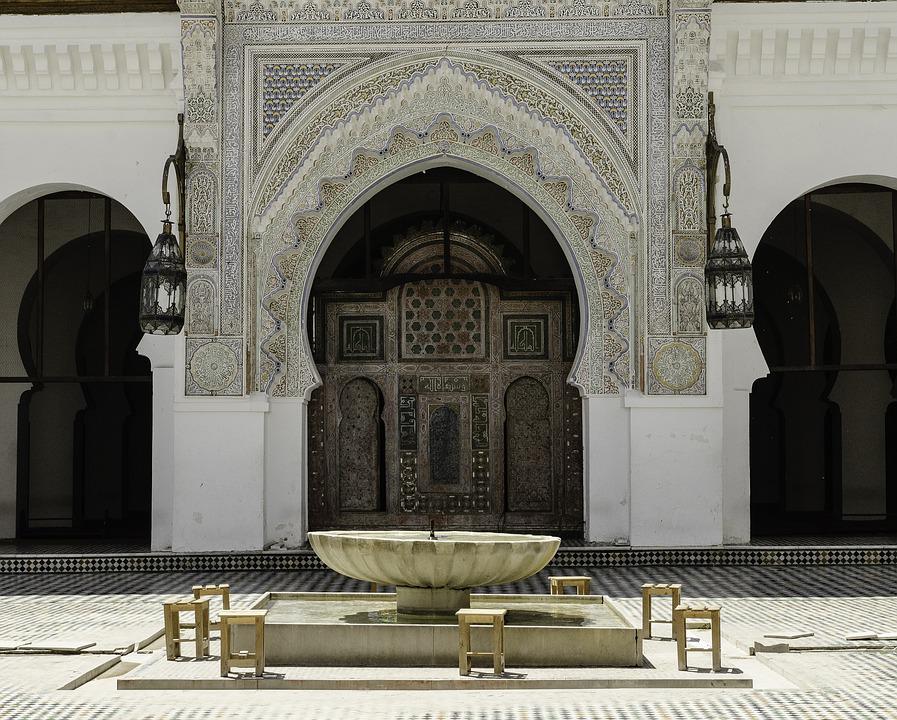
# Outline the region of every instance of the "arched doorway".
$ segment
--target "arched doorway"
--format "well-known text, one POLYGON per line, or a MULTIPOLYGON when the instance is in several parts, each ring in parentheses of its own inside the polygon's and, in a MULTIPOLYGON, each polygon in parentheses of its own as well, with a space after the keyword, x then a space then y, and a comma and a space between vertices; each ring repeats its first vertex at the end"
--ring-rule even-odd
POLYGON ((312 287, 307 325, 310 345, 323 384, 313 392, 309 406, 309 527, 421 527, 434 515, 444 527, 549 531, 579 537, 583 528, 581 402, 578 391, 566 382, 576 354, 579 328, 577 292, 566 257, 548 228, 521 200, 492 182, 466 171, 445 167, 414 174, 382 190, 345 221, 321 261, 312 287))
POLYGON ((106 196, 89 192, 71 191, 48 194, 19 208, 0 225, 0 253, 5 267, 0 308, 0 390, 3 410, 0 415, 1 537, 92 536, 148 538, 151 484, 151 380, 149 362, 135 351, 141 335, 136 321, 140 274, 151 244, 139 223, 125 207, 106 196))
POLYGON ((877 531, 894 528, 897 518, 897 327, 895 320, 895 229, 897 225, 897 199, 893 190, 875 185, 843 184, 818 189, 792 202, 778 215, 763 237, 754 258, 756 312, 755 331, 771 374, 755 382, 751 394, 751 500, 753 533, 877 531))

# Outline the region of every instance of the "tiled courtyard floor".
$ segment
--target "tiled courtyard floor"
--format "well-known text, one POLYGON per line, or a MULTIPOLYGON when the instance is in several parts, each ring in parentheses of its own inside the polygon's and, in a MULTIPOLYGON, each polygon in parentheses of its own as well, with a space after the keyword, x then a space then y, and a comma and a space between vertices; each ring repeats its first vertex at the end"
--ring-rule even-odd
MULTIPOLYGON (((293 717, 316 719, 390 718, 443 720, 567 720, 575 718, 644 718, 672 720, 696 718, 809 719, 897 718, 897 641, 863 642, 863 649, 851 649, 844 635, 865 630, 897 633, 897 566, 747 567, 567 569, 570 574, 585 572, 593 576, 593 592, 609 595, 636 623, 639 616, 639 585, 646 581, 682 581, 688 599, 715 599, 723 605, 723 636, 743 650, 770 630, 791 629, 815 633, 799 642, 810 648, 841 648, 762 656, 764 663, 794 689, 714 690, 545 690, 405 692, 269 691, 117 691, 115 677, 101 677, 73 690, 58 690, 96 660, 97 665, 111 656, 0 655, 0 718, 21 720, 85 718, 148 719, 280 718, 293 717)), ((87 652, 110 652, 147 639, 161 628, 160 601, 199 582, 231 582, 237 605, 248 603, 264 590, 361 590, 364 586, 324 571, 268 573, 127 573, 96 575, 0 575, 0 641, 35 642, 64 639, 98 643, 87 652)), ((516 586, 495 587, 494 591, 547 592, 547 572, 516 586)))

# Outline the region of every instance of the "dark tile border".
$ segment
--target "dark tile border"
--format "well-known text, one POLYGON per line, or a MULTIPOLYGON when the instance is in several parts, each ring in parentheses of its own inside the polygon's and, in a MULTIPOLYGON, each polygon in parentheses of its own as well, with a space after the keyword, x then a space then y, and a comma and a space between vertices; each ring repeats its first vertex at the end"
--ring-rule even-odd
MULTIPOLYGON (((618 548, 561 548, 550 565, 554 567, 581 567, 586 568, 640 566, 773 566, 891 565, 897 564, 897 545, 891 546, 811 547, 801 546, 704 548, 666 548, 644 549, 618 548)), ((170 553, 19 555, 0 556, 0 574, 150 572, 275 571, 320 570, 327 569, 311 550, 250 553, 170 553)))

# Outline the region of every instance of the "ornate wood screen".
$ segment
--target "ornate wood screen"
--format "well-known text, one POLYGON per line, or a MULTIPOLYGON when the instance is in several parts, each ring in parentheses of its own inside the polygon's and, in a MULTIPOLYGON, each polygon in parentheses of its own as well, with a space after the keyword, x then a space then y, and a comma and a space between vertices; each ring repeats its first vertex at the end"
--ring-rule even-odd
MULTIPOLYGON (((314 392, 309 408, 310 528, 426 527, 429 516, 446 516, 438 524, 455 528, 548 531, 574 535, 582 533, 582 464, 581 403, 577 390, 566 384, 576 347, 576 301, 571 290, 508 290, 477 280, 440 276, 442 246, 423 233, 398 247, 384 263, 383 274, 422 277, 380 293, 318 293, 314 300, 315 354, 323 385, 314 392)), ((493 277, 503 273, 501 262, 488 245, 467 236, 452 236, 452 268, 493 277)))

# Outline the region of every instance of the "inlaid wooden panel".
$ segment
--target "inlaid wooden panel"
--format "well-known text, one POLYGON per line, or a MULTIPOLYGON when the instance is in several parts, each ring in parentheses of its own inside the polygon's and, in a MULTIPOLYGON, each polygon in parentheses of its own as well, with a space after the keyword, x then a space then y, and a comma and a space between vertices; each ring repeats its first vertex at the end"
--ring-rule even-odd
POLYGON ((382 452, 380 411, 381 407, 380 391, 370 379, 357 378, 350 381, 344 386, 340 395, 339 452, 339 497, 341 510, 360 511, 375 511, 379 509, 382 476, 381 457, 382 452))
POLYGON ((509 511, 535 511, 550 512, 552 508, 553 475, 552 470, 550 399, 545 387, 533 377, 523 377, 512 382, 507 391, 505 400, 506 422, 506 467, 507 507, 509 511))
POLYGON ((343 291, 317 294, 314 305, 325 346, 317 356, 323 384, 310 401, 309 465, 312 482, 309 520, 311 528, 357 528, 426 527, 431 516, 441 516, 441 527, 578 534, 582 532, 582 451, 581 402, 577 391, 566 383, 575 344, 575 299, 569 290, 519 292, 480 282, 436 279, 406 283, 380 294, 343 291))

